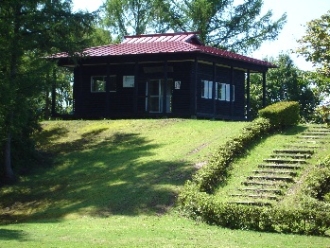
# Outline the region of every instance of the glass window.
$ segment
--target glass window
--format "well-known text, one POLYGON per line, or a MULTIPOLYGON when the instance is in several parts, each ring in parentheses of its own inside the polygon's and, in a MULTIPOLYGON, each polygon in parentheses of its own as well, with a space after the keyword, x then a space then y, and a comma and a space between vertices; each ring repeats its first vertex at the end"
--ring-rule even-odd
POLYGON ((217 99, 221 101, 230 101, 234 102, 235 100, 235 85, 233 85, 222 83, 216 83, 218 84, 217 91, 217 99), (230 100, 230 95, 233 98, 231 99, 230 100))
POLYGON ((105 92, 106 90, 106 85, 105 76, 93 76, 91 79, 91 92, 105 92))
POLYGON ((202 80, 201 91, 201 97, 205 99, 212 99, 213 82, 211 81, 206 80, 202 80))
MULTIPOLYGON (((106 82, 107 76, 92 76, 91 79, 91 92, 106 92, 106 82)), ((109 78, 109 91, 112 92, 116 92, 117 90, 117 77, 114 75, 110 75, 109 78)))
POLYGON ((217 92, 218 98, 216 99, 223 101, 226 99, 226 84, 222 83, 218 83, 218 94, 217 92))

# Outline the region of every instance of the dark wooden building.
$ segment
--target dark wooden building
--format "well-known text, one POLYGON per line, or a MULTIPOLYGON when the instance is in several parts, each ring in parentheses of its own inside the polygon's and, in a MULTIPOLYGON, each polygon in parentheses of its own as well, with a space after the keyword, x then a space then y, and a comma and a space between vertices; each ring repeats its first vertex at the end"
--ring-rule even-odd
POLYGON ((242 120, 247 118, 249 106, 250 73, 262 73, 264 79, 263 96, 265 96, 266 76, 267 69, 275 67, 270 63, 219 49, 203 45, 196 33, 173 33, 171 34, 162 34, 127 36, 122 43, 89 48, 85 49, 78 63, 74 63, 66 53, 60 53, 53 56, 60 66, 74 67, 74 117, 81 118, 119 118, 164 116, 173 117, 189 117, 193 116, 220 119, 231 119, 242 120))

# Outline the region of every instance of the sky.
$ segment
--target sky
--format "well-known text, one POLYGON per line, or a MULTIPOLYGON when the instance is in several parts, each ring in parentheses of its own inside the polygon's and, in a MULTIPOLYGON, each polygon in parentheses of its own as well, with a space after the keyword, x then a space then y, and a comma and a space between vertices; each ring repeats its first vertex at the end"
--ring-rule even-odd
MULTIPOLYGON (((264 42, 262 46, 256 51, 248 56, 258 59, 263 59, 267 57, 273 57, 275 58, 281 53, 289 54, 297 67, 302 70, 313 70, 311 63, 306 62, 304 58, 291 53, 291 51, 296 49, 299 45, 297 42, 306 32, 306 28, 305 26, 307 22, 320 17, 330 9, 330 0, 264 0, 263 11, 273 10, 273 20, 280 18, 283 13, 287 13, 287 21, 277 40, 264 42)), ((103 4, 104 0, 73 0, 73 6, 74 10, 84 10, 93 11, 98 9, 103 4)), ((244 0, 235 0, 239 2, 244 0)))

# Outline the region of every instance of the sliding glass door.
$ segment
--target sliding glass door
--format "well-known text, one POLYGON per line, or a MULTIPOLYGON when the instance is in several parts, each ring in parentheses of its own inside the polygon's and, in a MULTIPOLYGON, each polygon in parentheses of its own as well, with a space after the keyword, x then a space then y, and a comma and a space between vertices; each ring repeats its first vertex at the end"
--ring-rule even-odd
POLYGON ((168 79, 165 85, 164 80, 160 79, 151 79, 153 80, 149 80, 146 84, 146 111, 150 113, 171 113, 172 111, 172 95, 173 81, 174 80, 168 79), (164 94, 165 91, 165 96, 164 94), (165 110, 164 108, 165 105, 165 110))

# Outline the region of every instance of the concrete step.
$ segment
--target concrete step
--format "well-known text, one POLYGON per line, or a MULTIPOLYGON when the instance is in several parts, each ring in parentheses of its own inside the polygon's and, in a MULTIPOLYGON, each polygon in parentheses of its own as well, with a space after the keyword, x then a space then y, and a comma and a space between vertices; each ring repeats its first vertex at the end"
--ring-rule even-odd
POLYGON ((257 186, 263 188, 271 188, 275 187, 278 188, 282 188, 283 186, 283 181, 270 181, 254 180, 250 179, 252 180, 249 180, 242 182, 243 185, 248 186, 257 186))
POLYGON ((311 154, 306 154, 290 153, 276 153, 274 154, 273 154, 269 157, 276 158, 291 158, 302 159, 306 159, 311 157, 311 154))
POLYGON ((304 132, 304 135, 321 136, 326 136, 330 134, 329 132, 319 131, 307 131, 309 132, 304 132))
MULTIPOLYGON (((320 148, 320 146, 319 145, 315 145, 311 144, 309 145, 305 143, 291 143, 293 144, 286 145, 283 147, 290 149, 310 149, 312 150, 320 148)), ((314 151, 313 152, 314 154, 314 151)))
POLYGON ((283 170, 279 168, 277 169, 269 170, 271 169, 265 170, 267 169, 259 170, 254 170, 253 172, 256 174, 269 174, 282 175, 286 175, 295 176, 297 175, 297 171, 295 170, 283 170))
POLYGON ((276 168, 281 169, 291 169, 293 170, 302 168, 303 166, 299 164, 289 164, 281 163, 283 164, 273 163, 269 163, 267 164, 259 164, 258 167, 261 168, 267 168, 278 169, 276 168))
POLYGON ((292 176, 282 175, 255 175, 251 176, 248 176, 247 179, 250 180, 259 180, 276 181, 280 181, 291 182, 293 181, 293 177, 292 176))
POLYGON ((299 139, 324 139, 324 136, 312 135, 301 135, 296 137, 299 139))
POLYGON ((241 188, 238 190, 243 191, 251 192, 264 193, 270 193, 278 195, 282 195, 283 193, 283 191, 277 188, 265 188, 251 187, 247 187, 245 188, 241 188))
POLYGON ((282 158, 271 158, 267 159, 264 159, 263 161, 268 163, 283 164, 306 164, 306 160, 304 159, 292 159, 288 158, 290 159, 282 158))
POLYGON ((330 129, 326 127, 312 127, 308 130, 315 132, 321 132, 330 133, 330 129))
POLYGON ((290 154, 310 154, 310 155, 314 153, 314 150, 312 149, 298 149, 292 148, 290 149, 277 149, 273 151, 274 153, 283 154, 287 153, 290 154))
POLYGON ((232 193, 234 194, 230 194, 230 196, 235 197, 250 198, 259 199, 257 198, 261 199, 278 200, 278 195, 268 194, 248 194, 236 193, 232 193))
POLYGON ((245 205, 254 206, 261 206, 259 207, 267 206, 271 206, 273 205, 269 202, 257 201, 250 201, 244 200, 246 201, 231 201, 228 203, 233 204, 245 205))

